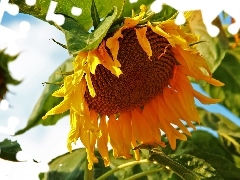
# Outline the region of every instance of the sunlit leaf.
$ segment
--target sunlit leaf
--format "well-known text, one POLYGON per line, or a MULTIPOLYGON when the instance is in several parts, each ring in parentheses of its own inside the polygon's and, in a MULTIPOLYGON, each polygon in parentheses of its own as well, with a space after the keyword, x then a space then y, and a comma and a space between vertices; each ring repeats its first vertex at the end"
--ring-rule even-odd
MULTIPOLYGON (((202 56, 206 59, 209 66, 212 72, 216 70, 217 68, 221 63, 229 46, 228 45, 228 40, 223 29, 219 18, 216 18, 213 22, 213 24, 217 26, 220 30, 219 36, 215 37, 211 37, 208 33, 202 19, 201 12, 199 11, 194 11, 194 12, 191 17, 189 22, 189 26, 192 33, 199 35, 200 39, 198 40, 203 41, 203 42, 196 45, 197 48, 202 56)), ((218 79, 218 78, 214 76, 214 77, 218 79)))
MULTIPOLYGON (((43 92, 35 106, 28 120, 27 126, 18 131, 17 131, 15 135, 17 135, 21 134, 34 127, 40 124, 45 125, 52 125, 56 124, 58 120, 64 116, 65 116, 70 112, 66 112, 62 114, 51 116, 49 116, 46 120, 42 120, 42 118, 46 113, 48 111, 52 108, 54 107, 62 101, 62 98, 57 98, 52 96, 52 93, 58 89, 59 89, 60 85, 57 85, 51 84, 49 85, 44 85, 46 86, 43 92)), ((56 83, 54 82, 59 82, 63 81, 63 78, 61 74, 58 73, 70 71, 73 69, 72 62, 73 59, 67 59, 61 66, 55 70, 53 74, 49 77, 49 82, 56 83)))
POLYGON ((0 158, 1 158, 5 160, 17 162, 18 160, 16 159, 16 155, 20 150, 21 152, 21 148, 17 141, 13 141, 6 139, 4 141, 0 142, 0 158))

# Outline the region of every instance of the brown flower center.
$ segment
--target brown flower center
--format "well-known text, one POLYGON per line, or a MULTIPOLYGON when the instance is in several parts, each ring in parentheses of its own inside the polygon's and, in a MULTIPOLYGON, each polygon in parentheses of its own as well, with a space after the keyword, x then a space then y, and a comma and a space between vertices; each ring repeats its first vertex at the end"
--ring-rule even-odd
POLYGON ((167 39, 155 33, 149 28, 148 29, 146 35, 150 43, 152 51, 152 55, 149 60, 148 56, 139 43, 134 29, 130 29, 122 30, 123 38, 119 38, 119 49, 117 58, 121 64, 122 73, 119 78, 114 75, 102 65, 98 65, 96 69, 95 75, 91 75, 91 79, 97 95, 93 98, 86 89, 85 98, 90 110, 92 109, 101 114, 108 115, 129 111, 142 106, 147 103, 160 93, 162 93, 164 88, 168 85, 169 79, 173 77, 173 71, 176 61, 170 49, 169 43, 167 39))

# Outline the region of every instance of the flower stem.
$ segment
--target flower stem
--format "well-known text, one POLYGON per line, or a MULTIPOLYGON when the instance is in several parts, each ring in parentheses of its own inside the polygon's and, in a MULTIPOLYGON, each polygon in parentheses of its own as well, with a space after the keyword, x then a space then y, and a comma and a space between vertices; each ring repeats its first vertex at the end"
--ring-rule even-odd
POLYGON ((149 174, 155 173, 163 170, 163 168, 159 168, 157 169, 151 170, 139 173, 129 177, 129 178, 124 179, 126 180, 132 180, 145 176, 149 174))
POLYGON ((104 180, 110 175, 114 173, 119 170, 120 170, 129 166, 132 166, 138 164, 145 163, 149 162, 148 159, 142 159, 144 160, 130 162, 120 165, 113 169, 107 172, 95 180, 104 180))
POLYGON ((88 161, 86 157, 86 165, 84 173, 84 180, 92 180, 93 178, 93 168, 94 168, 93 166, 91 170, 88 169, 88 161))

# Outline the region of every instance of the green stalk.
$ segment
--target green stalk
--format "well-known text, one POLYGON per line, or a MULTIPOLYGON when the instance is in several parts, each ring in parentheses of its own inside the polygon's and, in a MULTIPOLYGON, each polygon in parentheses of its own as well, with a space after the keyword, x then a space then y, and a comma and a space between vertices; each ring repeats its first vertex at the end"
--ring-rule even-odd
POLYGON ((93 180, 93 170, 94 168, 93 165, 91 170, 88 169, 88 160, 86 157, 86 164, 84 174, 84 180, 93 180))
POLYGON ((130 166, 137 165, 135 164, 147 163, 149 162, 148 159, 142 159, 144 160, 130 162, 120 165, 117 167, 107 172, 95 180, 104 180, 109 176, 117 171, 127 167, 130 166))
POLYGON ((129 177, 129 178, 124 179, 126 180, 134 180, 141 177, 145 176, 149 174, 155 173, 163 170, 163 168, 158 168, 160 169, 156 169, 143 172, 139 173, 129 177))

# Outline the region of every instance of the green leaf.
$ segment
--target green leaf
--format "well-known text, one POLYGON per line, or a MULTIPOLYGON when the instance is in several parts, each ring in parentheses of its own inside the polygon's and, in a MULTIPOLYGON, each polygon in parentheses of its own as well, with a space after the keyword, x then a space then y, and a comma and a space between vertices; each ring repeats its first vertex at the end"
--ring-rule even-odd
POLYGON ((223 179, 211 165, 204 160, 188 154, 185 154, 181 155, 170 155, 171 159, 183 165, 190 171, 195 173, 195 176, 196 174, 198 178, 193 178, 188 174, 183 173, 183 179, 188 179, 190 180, 195 179, 214 180, 223 180, 223 179))
MULTIPOLYGON (((45 125, 52 125, 56 124, 58 120, 69 113, 68 111, 62 114, 51 116, 49 116, 46 120, 42 120, 42 117, 52 108, 58 104, 62 101, 62 98, 57 98, 52 96, 53 92, 60 88, 60 86, 59 85, 49 84, 51 85, 46 85, 46 86, 43 92, 35 106, 28 120, 26 127, 16 132, 15 135, 23 134, 23 133, 32 128, 40 124, 45 125)), ((49 82, 56 83, 54 82, 59 82, 63 80, 63 77, 59 74, 60 70, 64 72, 70 71, 73 69, 72 64, 73 58, 66 60, 60 67, 55 70, 53 74, 49 77, 49 82), (59 73, 57 75, 56 71, 57 72, 59 73)))
POLYGON ((206 59, 211 71, 214 72, 221 63, 229 46, 228 44, 228 40, 221 25, 220 19, 216 18, 213 22, 213 24, 217 26, 220 30, 219 36, 215 37, 211 37, 208 33, 202 19, 201 12, 199 11, 194 11, 189 22, 189 26, 192 33, 199 35, 200 37, 199 41, 205 41, 196 45, 196 46, 201 55, 206 59))
POLYGON ((211 113, 199 108, 199 112, 201 121, 201 125, 203 125, 212 129, 218 132, 219 137, 223 145, 232 153, 236 155, 240 156, 240 127, 224 116, 220 114, 215 113, 211 113))
POLYGON ((202 86, 205 91, 212 97, 215 98, 220 98, 222 101, 219 103, 223 105, 233 113, 239 117, 240 115, 240 80, 239 82, 240 76, 240 70, 239 72, 240 66, 240 55, 234 52, 234 50, 228 50, 222 62, 218 68, 213 74, 213 77, 219 80, 224 83, 225 83, 225 86, 221 87, 215 87, 209 84, 204 85, 202 86))
POLYGON ((6 139, 4 141, 0 142, 0 158, 10 161, 12 161, 17 162, 18 160, 16 158, 16 154, 20 151, 22 150, 20 146, 17 141, 13 141, 6 139))
POLYGON ((153 21, 164 21, 171 18, 175 13, 176 15, 177 10, 167 5, 163 5, 162 8, 162 10, 160 12, 155 14, 151 19, 153 21))
POLYGON ((203 125, 212 129, 218 132, 218 133, 225 134, 235 137, 240 138, 240 126, 237 125, 230 120, 224 116, 218 113, 212 113, 200 108, 198 108, 198 110, 200 117, 201 121, 201 125, 203 125))
MULTIPOLYGON (((55 12, 57 14, 63 14, 74 19, 78 22, 78 24, 82 25, 87 32, 92 26, 91 11, 91 1, 87 0, 80 0, 82 1, 74 0, 69 1, 61 0, 56 1, 58 2, 55 12), (71 12, 72 7, 77 7, 82 9, 82 14, 79 16, 74 16, 71 12)), ((18 5, 21 13, 29 14, 44 21, 46 21, 46 17, 49 7, 51 0, 38 0, 34 6, 29 6, 24 2, 26 1, 18 0, 11 0, 8 2, 18 5)), ((110 9, 105 9, 107 10, 103 12, 100 14, 105 14, 105 13, 110 11, 110 9)), ((48 23, 52 24, 54 23, 50 22, 48 23)))
POLYGON ((183 179, 188 180, 192 180, 192 179, 196 180, 200 180, 200 177, 194 172, 190 170, 181 164, 173 160, 168 156, 166 155, 161 151, 155 148, 150 151, 151 152, 150 155, 149 160, 154 161, 158 163, 168 167, 181 177, 183 179))
MULTIPOLYGON (((132 166, 127 167, 116 172, 113 174, 119 179, 126 179, 131 177, 132 176, 142 172, 146 172, 148 171, 160 169, 162 171, 155 172, 142 177, 143 178, 137 178, 141 180, 141 179, 145 180, 146 179, 157 179, 166 180, 170 177, 172 176, 172 171, 171 171, 163 166, 162 165, 149 162, 150 163, 145 163, 139 164, 132 166)), ((126 160, 121 158, 117 158, 117 159, 112 156, 112 150, 108 152, 111 154, 110 159, 110 165, 111 169, 117 168, 117 167, 121 165, 129 162, 134 161, 134 159, 130 159, 126 160)), ((149 151, 141 149, 140 154, 140 159, 144 159, 149 157, 149 151)))
MULTIPOLYGON (((39 174, 41 180, 48 180, 75 179, 83 179, 86 166, 86 148, 81 148, 76 150, 71 153, 67 153, 56 158, 52 160, 49 164, 50 169, 48 172, 39 174)), ((144 172, 154 172, 138 178, 139 180, 152 179, 156 179, 167 180, 172 174, 172 172, 164 167, 164 168, 160 165, 149 162, 127 167, 123 169, 119 169, 114 173, 103 179, 110 180, 125 179, 130 178, 134 175, 144 172), (159 168, 161 168, 160 170, 159 172, 159 168)), ((136 162, 134 158, 126 160, 121 158, 115 159, 112 155, 112 150, 109 151, 110 159, 110 166, 105 168, 102 158, 97 150, 95 150, 95 154, 99 162, 94 164, 93 173, 94 179, 98 178, 107 172, 118 167, 123 164, 135 161, 136 162)), ((141 151, 140 156, 141 154, 141 159, 148 157, 148 151, 144 150, 146 151, 141 151)))
MULTIPOLYGON (((100 43, 105 36, 112 23, 120 17, 122 13, 124 2, 124 0, 96 0, 92 1, 88 0, 81 0, 83 1, 74 0, 70 1, 58 0, 57 9, 56 7, 55 13, 64 15, 65 19, 65 23, 60 27, 56 24, 49 22, 51 24, 55 25, 59 29, 63 31, 66 37, 68 48, 70 54, 75 54, 81 51, 85 51, 95 49, 100 43), (72 7, 77 7, 82 9, 82 15, 75 17, 71 12, 72 7), (99 27, 92 33, 87 32, 93 25, 99 27), (103 18, 103 20, 99 25, 99 18, 103 18), (108 13, 113 11, 113 13, 108 13), (94 17, 94 19, 91 18, 94 17)), ((27 6, 25 3, 19 0, 12 0, 9 2, 16 4, 20 7, 20 11, 34 16, 42 20, 46 21, 45 18, 50 4, 50 0, 40 0, 32 7, 27 6)))
POLYGON ((174 151, 169 147, 168 147, 162 150, 167 154, 172 154, 179 155, 188 154, 196 157, 197 158, 204 160, 216 170, 217 174, 218 174, 225 180, 237 180, 240 176, 240 169, 236 167, 231 156, 228 151, 224 149, 224 148, 221 144, 218 139, 211 134, 207 132, 198 130, 198 131, 192 133, 192 137, 188 138, 188 140, 186 141, 181 141, 177 143, 177 147, 174 151))
MULTIPOLYGON (((80 148, 82 149, 75 150, 71 153, 67 153, 63 155, 59 156, 48 163, 50 168, 49 172, 45 173, 41 173, 39 176, 41 180, 55 180, 76 179, 83 179, 84 175, 84 172, 87 164, 86 161, 87 157, 86 150, 85 148, 80 148)), ((99 161, 98 163, 94 164, 94 179, 97 178, 109 170, 110 170, 110 167, 104 167, 104 165, 103 161, 100 157, 100 155, 96 150, 95 154, 99 161)), ((118 180, 112 175, 107 178, 107 180, 118 180)))
POLYGON ((65 24, 61 27, 60 28, 64 33, 66 37, 68 49, 70 54, 76 54, 80 51, 88 51, 97 48, 98 46, 106 35, 108 30, 117 16, 117 10, 115 7, 113 13, 103 20, 98 27, 93 33, 89 33, 82 28, 77 22, 70 18, 66 18, 65 24))
POLYGON ((95 28, 97 28, 100 23, 100 18, 98 13, 97 10, 94 0, 92 0, 91 11, 91 15, 93 22, 94 29, 95 28))

